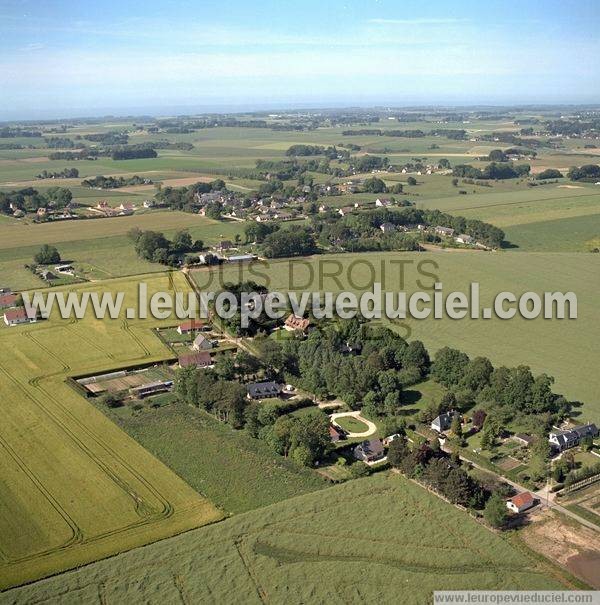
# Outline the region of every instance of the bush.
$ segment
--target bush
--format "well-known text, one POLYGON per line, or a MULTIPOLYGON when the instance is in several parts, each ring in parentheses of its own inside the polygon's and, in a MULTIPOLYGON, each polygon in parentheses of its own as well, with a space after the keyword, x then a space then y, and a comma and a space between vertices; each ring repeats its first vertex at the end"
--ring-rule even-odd
POLYGON ((350 473, 353 478, 358 478, 367 476, 371 474, 371 469, 368 465, 361 461, 357 461, 350 466, 350 473))
POLYGON ((484 519, 493 527, 498 528, 502 528, 506 523, 508 516, 506 505, 500 494, 495 493, 488 499, 483 512, 484 519))

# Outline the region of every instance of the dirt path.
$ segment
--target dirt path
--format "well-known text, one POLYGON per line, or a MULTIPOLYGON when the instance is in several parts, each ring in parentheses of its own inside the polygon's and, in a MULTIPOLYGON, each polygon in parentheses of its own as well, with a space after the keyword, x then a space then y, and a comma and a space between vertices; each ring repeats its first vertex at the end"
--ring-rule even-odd
POLYGON ((356 433, 352 432, 347 432, 347 437, 354 438, 369 437, 377 431, 376 425, 371 421, 361 416, 361 411, 354 411, 352 412, 347 412, 335 413, 330 416, 330 419, 333 424, 344 430, 342 426, 338 424, 337 419, 347 417, 352 417, 368 426, 366 431, 356 433))

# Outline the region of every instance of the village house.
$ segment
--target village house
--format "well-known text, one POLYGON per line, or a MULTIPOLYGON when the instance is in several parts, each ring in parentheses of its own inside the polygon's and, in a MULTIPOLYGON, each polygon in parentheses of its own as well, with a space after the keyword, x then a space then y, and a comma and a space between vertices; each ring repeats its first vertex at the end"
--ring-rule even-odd
POLYGON ((514 496, 507 501, 506 505, 508 509, 515 513, 520 513, 534 506, 535 502, 533 495, 529 492, 523 492, 514 496))
POLYGON ((337 428, 330 425, 329 428, 329 433, 332 443, 336 443, 343 439, 343 434, 337 428))
POLYGON ((128 212, 132 212, 134 211, 136 207, 133 203, 129 202, 122 202, 118 207, 119 210, 128 212))
POLYGON ((390 199, 386 198, 377 198, 375 201, 375 206, 380 207, 388 207, 392 206, 392 202, 390 199))
POLYGON ((355 459, 368 463, 372 463, 384 458, 385 453, 382 443, 379 439, 370 439, 362 442, 354 448, 353 452, 355 459))
POLYGON ((599 432, 595 424, 589 422, 588 424, 575 427, 571 429, 554 431, 549 434, 549 441, 552 447, 559 451, 563 451, 579 445, 582 439, 589 437, 593 438, 597 436, 599 432))
POLYGON ((247 396, 249 399, 256 400, 278 397, 282 390, 280 385, 272 381, 267 382, 251 383, 246 386, 247 390, 247 396))
POLYGON ((188 320, 184 322, 177 327, 177 331, 180 335, 184 335, 192 333, 203 329, 206 325, 204 321, 194 319, 192 320, 188 320))
POLYGON ((4 314, 4 321, 7 326, 14 326, 20 324, 27 323, 31 323, 36 321, 36 317, 32 314, 28 314, 27 310, 23 307, 17 307, 19 308, 10 309, 6 310, 4 314))
POLYGON ((440 226, 436 226, 434 230, 437 235, 444 236, 452 237, 454 234, 454 229, 447 227, 440 226))
POLYGON ((195 352, 183 354, 179 357, 178 362, 181 368, 192 366, 198 368, 208 368, 213 366, 213 361, 209 351, 201 351, 199 352, 195 352))
POLYGON ((219 243, 216 247, 217 250, 221 252, 228 250, 234 247, 234 243, 228 240, 223 240, 219 242, 219 243))
POLYGON ((472 245, 474 243, 474 239, 470 236, 466 234, 460 234, 455 238, 455 242, 468 245, 472 245))
POLYGON ((195 351, 204 351, 212 349, 213 347, 212 343, 202 334, 198 334, 195 338, 192 345, 192 349, 195 351))
POLYGON ((308 329, 310 325, 310 320, 306 318, 299 317, 291 313, 286 319, 284 323, 284 329, 288 331, 301 331, 305 333, 308 329))
POLYGON ((11 292, 10 292, 0 294, 0 308, 4 309, 16 306, 17 295, 11 292))
POLYGON ((385 234, 390 233, 392 233, 396 231, 396 227, 393 223, 385 222, 380 225, 380 227, 381 231, 385 234))
POLYGON ((341 216, 345 216, 352 213, 355 210, 353 206, 347 206, 339 209, 338 212, 341 216))
POLYGON ((452 423, 453 417, 460 417, 459 413, 453 410, 449 411, 441 414, 432 421, 430 426, 432 430, 434 430, 440 433, 445 431, 449 429, 452 423))

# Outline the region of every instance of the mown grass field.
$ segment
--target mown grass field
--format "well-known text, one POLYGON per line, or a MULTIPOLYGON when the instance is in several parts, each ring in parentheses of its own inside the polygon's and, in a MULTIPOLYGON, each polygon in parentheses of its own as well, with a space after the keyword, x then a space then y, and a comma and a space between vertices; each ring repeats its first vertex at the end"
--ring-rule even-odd
MULTIPOLYGON (((56 319, 0 330, 0 342, 5 353, 0 362, 0 407, 3 415, 0 430, 0 497, 3 513, 0 517, 0 589, 30 581, 221 519, 223 513, 208 500, 201 496, 98 411, 65 381, 68 376, 102 371, 169 358, 171 354, 152 333, 148 322, 120 320, 97 320, 90 316, 80 321, 56 319)), ((150 291, 183 290, 188 285, 180 275, 171 280, 164 274, 146 277, 150 291)), ((127 304, 133 304, 137 281, 128 279, 104 283, 102 287, 125 292, 127 304)), ((79 291, 95 289, 93 285, 76 287, 79 291)))
POLYGON ((208 272, 200 271, 192 274, 201 289, 218 288, 221 282, 251 279, 267 283, 271 289, 282 291, 365 291, 373 280, 381 282, 383 291, 405 290, 409 293, 431 288, 436 280, 442 283, 446 294, 453 291, 469 292, 469 282, 479 282, 481 294, 481 306, 489 306, 495 295, 507 290, 518 296, 527 291, 542 293, 546 291, 576 292, 578 301, 578 319, 525 319, 518 317, 508 320, 493 319, 452 319, 398 320, 388 323, 406 337, 421 339, 432 352, 443 346, 454 346, 473 356, 486 355, 495 363, 508 365, 527 364, 536 372, 545 372, 556 377, 556 389, 572 399, 584 402, 582 417, 594 421, 600 420, 600 379, 596 371, 598 331, 600 312, 597 302, 600 296, 600 257, 594 254, 560 253, 513 253, 458 252, 448 251, 435 253, 377 253, 330 255, 295 261, 274 261, 267 264, 255 263, 244 268, 226 268, 221 275, 214 273, 212 284, 208 272), (326 273, 337 273, 337 277, 327 277, 326 273), (403 271, 398 261, 407 263, 403 271))
POLYGON ((0 601, 17 605, 42 601, 90 604, 133 601, 207 603, 303 603, 396 602, 420 604, 431 602, 433 590, 484 589, 552 590, 577 587, 561 571, 478 524, 475 520, 413 483, 397 475, 385 474, 336 486, 229 519, 214 526, 200 529, 87 567, 77 571, 7 593, 0 601))
POLYGON ((273 453, 267 444, 233 429, 203 412, 181 404, 174 404, 156 409, 146 409, 134 414, 127 408, 104 411, 119 426, 145 448, 163 462, 192 487, 204 495, 226 512, 239 513, 268 505, 310 491, 321 489, 328 484, 311 470, 299 466, 273 453))

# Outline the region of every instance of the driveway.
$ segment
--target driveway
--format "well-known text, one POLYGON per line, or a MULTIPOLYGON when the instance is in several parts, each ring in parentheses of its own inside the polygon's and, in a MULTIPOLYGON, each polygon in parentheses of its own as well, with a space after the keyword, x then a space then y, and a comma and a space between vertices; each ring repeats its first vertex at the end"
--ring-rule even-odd
POLYGON ((369 437, 377 431, 376 425, 371 421, 361 416, 361 411, 354 411, 350 412, 335 413, 330 416, 330 421, 335 425, 344 430, 343 427, 336 422, 337 419, 345 417, 352 417, 367 425, 369 427, 366 431, 357 433, 347 432, 347 436, 350 438, 356 438, 369 437))

